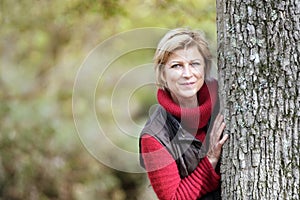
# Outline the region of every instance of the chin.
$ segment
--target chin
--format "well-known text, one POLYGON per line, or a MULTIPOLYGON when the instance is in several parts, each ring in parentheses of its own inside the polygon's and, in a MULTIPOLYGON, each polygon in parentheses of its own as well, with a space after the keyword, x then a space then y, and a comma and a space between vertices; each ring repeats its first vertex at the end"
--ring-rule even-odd
POLYGON ((197 91, 193 91, 189 92, 185 92, 181 93, 181 95, 180 96, 185 98, 189 98, 194 97, 197 93, 197 91))

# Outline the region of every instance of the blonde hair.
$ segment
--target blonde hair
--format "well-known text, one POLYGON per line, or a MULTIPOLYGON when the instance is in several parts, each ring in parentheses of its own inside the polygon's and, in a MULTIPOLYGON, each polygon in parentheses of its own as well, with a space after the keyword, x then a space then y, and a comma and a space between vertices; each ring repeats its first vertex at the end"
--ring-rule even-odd
POLYGON ((154 67, 156 75, 156 82, 158 87, 162 89, 166 89, 165 82, 163 78, 164 67, 170 56, 174 51, 181 49, 190 48, 188 47, 196 46, 203 57, 205 62, 205 79, 208 80, 212 78, 210 74, 212 63, 212 55, 209 49, 208 44, 204 37, 202 32, 196 30, 192 30, 187 28, 179 28, 168 31, 160 41, 157 47, 154 57, 154 67))

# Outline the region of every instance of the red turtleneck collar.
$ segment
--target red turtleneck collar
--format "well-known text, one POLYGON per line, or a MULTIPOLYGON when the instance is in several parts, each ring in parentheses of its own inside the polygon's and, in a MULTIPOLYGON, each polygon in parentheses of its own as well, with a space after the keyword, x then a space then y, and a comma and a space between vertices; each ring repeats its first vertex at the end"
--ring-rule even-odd
POLYGON ((170 113, 181 121, 182 125, 192 129, 200 129, 204 128, 207 124, 210 118, 215 104, 217 99, 217 94, 218 86, 217 81, 206 81, 198 92, 198 102, 199 106, 194 108, 182 108, 177 104, 173 100, 169 92, 161 89, 158 90, 157 94, 157 98, 160 105, 164 107, 166 111, 170 113))

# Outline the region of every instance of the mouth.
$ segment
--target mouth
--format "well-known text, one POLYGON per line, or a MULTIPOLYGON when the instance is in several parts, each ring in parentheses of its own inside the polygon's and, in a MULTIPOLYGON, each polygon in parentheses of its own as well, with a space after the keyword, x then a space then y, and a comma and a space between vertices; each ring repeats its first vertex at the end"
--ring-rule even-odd
POLYGON ((195 84, 195 82, 184 82, 186 83, 182 83, 179 85, 190 86, 195 84))

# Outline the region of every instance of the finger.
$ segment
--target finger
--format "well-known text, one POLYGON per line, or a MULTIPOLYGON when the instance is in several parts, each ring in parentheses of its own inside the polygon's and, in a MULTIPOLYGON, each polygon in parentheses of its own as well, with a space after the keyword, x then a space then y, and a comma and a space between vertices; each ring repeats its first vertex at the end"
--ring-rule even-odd
POLYGON ((226 125, 223 121, 218 128, 216 134, 217 140, 219 141, 222 134, 226 126, 226 125))
POLYGON ((221 152, 221 150, 224 144, 227 140, 229 137, 229 135, 228 134, 224 134, 224 135, 220 141, 216 144, 214 151, 215 153, 220 154, 221 152))
POLYGON ((218 129, 220 125, 223 120, 222 119, 222 115, 219 113, 215 119, 212 129, 211 134, 214 135, 215 135, 218 130, 218 129))
POLYGON ((223 115, 219 114, 218 118, 216 118, 216 124, 215 125, 217 129, 221 126, 224 121, 224 119, 223 115))
POLYGON ((219 113, 215 119, 214 124, 214 126, 219 127, 220 123, 222 120, 222 115, 219 113))
POLYGON ((222 146, 223 146, 223 145, 227 140, 229 137, 229 135, 228 134, 224 134, 222 138, 219 142, 222 146))
POLYGON ((221 126, 220 126, 215 134, 215 135, 212 136, 210 141, 210 145, 213 149, 216 148, 214 151, 221 151, 222 145, 221 143, 220 145, 221 138, 220 140, 223 131, 225 127, 225 123, 222 123, 221 126))

